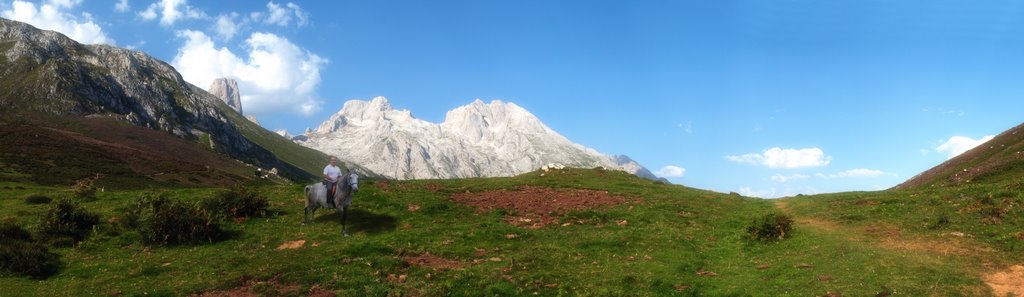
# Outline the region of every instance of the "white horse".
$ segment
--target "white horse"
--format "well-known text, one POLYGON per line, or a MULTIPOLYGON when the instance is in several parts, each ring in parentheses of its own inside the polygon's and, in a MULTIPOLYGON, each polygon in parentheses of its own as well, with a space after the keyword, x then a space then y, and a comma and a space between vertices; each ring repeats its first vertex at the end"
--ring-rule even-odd
POLYGON ((329 204, 327 199, 328 189, 323 183, 317 183, 305 186, 306 205, 305 205, 303 222, 305 225, 308 216, 309 223, 313 223, 315 216, 315 211, 321 207, 338 209, 339 216, 342 224, 342 228, 343 236, 348 237, 345 225, 347 209, 351 203, 353 194, 358 191, 358 175, 351 170, 348 174, 341 176, 335 192, 331 200, 333 203, 333 207, 329 204))

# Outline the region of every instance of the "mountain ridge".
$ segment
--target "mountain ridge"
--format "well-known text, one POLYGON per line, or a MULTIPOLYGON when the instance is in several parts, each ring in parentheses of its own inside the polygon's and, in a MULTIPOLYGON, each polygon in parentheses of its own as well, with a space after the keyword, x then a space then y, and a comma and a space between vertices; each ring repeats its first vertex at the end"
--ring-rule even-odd
POLYGON ((104 45, 82 45, 57 32, 41 30, 24 23, 0 18, 0 112, 6 115, 39 114, 82 117, 107 117, 138 126, 166 132, 177 137, 207 146, 211 150, 243 162, 267 169, 278 168, 281 175, 298 180, 311 179, 318 175, 324 157, 321 153, 299 146, 246 120, 222 101, 204 90, 186 82, 174 68, 167 63, 141 52, 104 45))
POLYGON ((304 145, 366 167, 389 178, 406 179, 459 178, 509 176, 532 171, 548 164, 559 164, 576 167, 604 167, 622 170, 648 178, 662 181, 628 157, 604 155, 590 148, 574 143, 549 127, 530 112, 514 103, 497 100, 485 103, 480 99, 448 111, 442 123, 432 123, 417 118, 408 110, 394 110, 387 98, 379 96, 368 101, 348 100, 340 110, 298 142, 304 145))

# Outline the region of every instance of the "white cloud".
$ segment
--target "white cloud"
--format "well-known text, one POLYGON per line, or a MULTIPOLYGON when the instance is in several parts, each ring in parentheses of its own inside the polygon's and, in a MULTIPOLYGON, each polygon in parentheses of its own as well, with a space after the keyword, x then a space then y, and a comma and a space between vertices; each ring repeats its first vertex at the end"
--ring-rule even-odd
POLYGON ((152 20, 161 14, 160 24, 166 26, 172 25, 179 20, 186 19, 203 19, 207 17, 204 12, 187 4, 187 0, 162 0, 159 2, 149 5, 146 10, 139 12, 139 16, 146 20, 152 20))
POLYGON ((885 172, 879 170, 875 170, 859 168, 832 174, 826 174, 820 173, 816 174, 817 177, 829 179, 840 178, 864 178, 880 176, 886 174, 885 172))
POLYGON ((762 198, 776 198, 793 196, 801 194, 810 195, 821 193, 819 190, 811 187, 795 188, 787 187, 781 190, 774 187, 766 189, 756 190, 749 187, 742 187, 736 192, 744 196, 762 198))
MULTIPOLYGON (((309 14, 301 9, 298 5, 290 2, 283 6, 277 4, 272 1, 267 3, 268 12, 265 19, 262 20, 264 23, 286 27, 290 24, 294 17, 297 26, 302 27, 308 23, 309 14)), ((252 16, 255 18, 262 18, 263 14, 259 13, 252 16)))
POLYGON ((82 13, 80 18, 65 10, 71 9, 79 5, 82 1, 67 0, 63 1, 50 1, 37 7, 34 3, 23 1, 14 1, 8 9, 0 12, 1 17, 27 23, 41 29, 57 31, 81 43, 90 44, 115 44, 114 40, 108 37, 103 31, 101 27, 94 22, 90 14, 82 13))
POLYGON ((936 151, 942 153, 947 153, 947 159, 951 159, 973 148, 994 138, 994 135, 987 135, 978 140, 963 136, 954 136, 939 146, 935 148, 936 151))
POLYGON ((776 182, 785 183, 789 181, 804 179, 808 178, 811 176, 800 174, 785 175, 777 174, 776 174, 771 177, 771 180, 776 182))
POLYGON ((114 8, 116 12, 122 12, 120 13, 126 12, 130 10, 130 6, 128 2, 128 0, 121 0, 117 3, 116 3, 114 8))
POLYGON ((685 168, 670 165, 662 168, 656 172, 653 173, 659 177, 670 178, 674 178, 683 177, 685 173, 685 168))
POLYGON ((177 32, 178 37, 185 39, 185 44, 180 48, 172 63, 187 81, 205 89, 215 78, 228 77, 238 79, 242 102, 247 114, 263 114, 281 111, 289 111, 305 115, 309 115, 319 110, 321 103, 314 92, 320 81, 320 70, 328 61, 293 44, 287 39, 268 33, 253 33, 245 42, 246 56, 244 60, 225 47, 217 48, 208 35, 197 31, 186 30, 177 32))
POLYGON ((739 156, 726 156, 726 159, 735 162, 756 165, 762 165, 771 168, 784 168, 821 167, 829 164, 831 160, 831 156, 825 156, 821 148, 792 149, 782 149, 778 147, 774 147, 765 151, 761 154, 754 153, 750 153, 739 156))
POLYGON ((240 24, 236 23, 235 19, 239 15, 236 13, 232 13, 229 15, 219 15, 216 19, 214 30, 217 34, 220 37, 224 40, 230 40, 237 34, 240 29, 240 24))

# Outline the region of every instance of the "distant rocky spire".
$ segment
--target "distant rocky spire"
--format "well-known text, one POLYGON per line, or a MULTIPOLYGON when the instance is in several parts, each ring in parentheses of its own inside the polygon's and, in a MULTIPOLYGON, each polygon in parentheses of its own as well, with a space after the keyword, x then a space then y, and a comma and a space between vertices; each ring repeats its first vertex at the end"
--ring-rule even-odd
POLYGON ((243 114, 242 103, 241 105, 239 89, 237 83, 234 79, 226 78, 218 78, 213 81, 210 86, 208 92, 220 98, 229 106, 241 114, 243 114))

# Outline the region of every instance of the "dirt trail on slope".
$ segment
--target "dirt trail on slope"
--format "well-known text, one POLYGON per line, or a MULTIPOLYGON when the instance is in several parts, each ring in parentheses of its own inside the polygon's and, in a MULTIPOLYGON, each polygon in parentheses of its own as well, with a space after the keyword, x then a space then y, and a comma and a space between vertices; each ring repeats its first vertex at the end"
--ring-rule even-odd
MULTIPOLYGON (((953 232, 945 234, 942 239, 923 238, 918 236, 913 237, 905 235, 897 226, 881 223, 877 223, 864 227, 845 226, 829 220, 817 218, 798 216, 793 213, 785 201, 775 201, 775 207, 783 212, 792 216, 797 225, 830 233, 839 233, 849 235, 848 240, 863 242, 870 241, 877 241, 882 248, 901 251, 926 253, 944 256, 975 256, 991 254, 998 251, 991 248, 967 242, 962 233, 953 232)), ((1016 265, 1003 269, 992 271, 991 263, 986 263, 984 270, 990 270, 981 277, 992 290, 995 296, 1024 296, 1024 265, 1016 265)))

